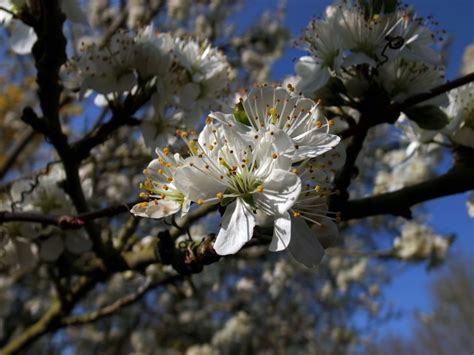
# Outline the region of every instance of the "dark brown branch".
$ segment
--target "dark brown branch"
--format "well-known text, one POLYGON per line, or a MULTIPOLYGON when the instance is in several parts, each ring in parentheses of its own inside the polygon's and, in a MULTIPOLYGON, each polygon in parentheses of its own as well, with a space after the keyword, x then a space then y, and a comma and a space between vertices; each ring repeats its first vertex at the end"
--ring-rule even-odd
POLYGON ((51 225, 59 227, 63 229, 75 229, 84 226, 86 222, 101 218, 112 217, 122 213, 128 212, 133 205, 143 200, 138 200, 136 201, 122 204, 108 207, 100 210, 85 213, 73 216, 69 215, 49 215, 36 212, 16 212, 0 211, 0 224, 6 222, 13 222, 17 221, 26 222, 39 223, 47 225, 51 225))
POLYGON ((135 126, 140 124, 141 122, 132 116, 150 99, 152 93, 146 93, 136 97, 130 95, 121 106, 120 108, 114 108, 113 115, 110 120, 103 124, 80 140, 72 145, 72 155, 79 161, 81 161, 89 156, 92 149, 108 140, 111 134, 121 127, 124 126, 135 126))
MULTIPOLYGON (((81 184, 79 173, 80 161, 75 155, 68 142, 68 137, 63 133, 59 115, 61 103, 60 98, 62 90, 59 73, 61 66, 67 61, 66 50, 67 41, 63 33, 63 24, 66 18, 62 12, 59 0, 42 0, 38 2, 39 16, 32 24, 38 38, 32 50, 37 72, 38 96, 43 118, 38 117, 31 108, 25 108, 22 119, 28 123, 37 131, 43 134, 54 147, 62 161, 66 177, 64 188, 66 192, 70 197, 78 213, 88 213, 89 209, 81 184)), ((114 257, 113 250, 108 251, 107 245, 102 242, 100 232, 92 222, 86 221, 85 227, 93 243, 93 250, 106 261, 109 256, 114 257)), ((115 262, 121 261, 113 258, 115 262)))
POLYGON ((411 207, 419 203, 442 197, 465 192, 470 190, 474 190, 474 168, 468 167, 457 166, 445 174, 430 180, 400 189, 400 190, 357 200, 349 201, 342 210, 341 218, 344 220, 358 219, 372 216, 388 214, 410 218, 411 216, 411 207))
POLYGON ((402 111, 407 108, 412 106, 423 102, 454 89, 467 84, 474 81, 474 73, 472 73, 456 79, 439 86, 432 89, 428 92, 415 95, 407 99, 398 105, 394 105, 397 109, 402 111))

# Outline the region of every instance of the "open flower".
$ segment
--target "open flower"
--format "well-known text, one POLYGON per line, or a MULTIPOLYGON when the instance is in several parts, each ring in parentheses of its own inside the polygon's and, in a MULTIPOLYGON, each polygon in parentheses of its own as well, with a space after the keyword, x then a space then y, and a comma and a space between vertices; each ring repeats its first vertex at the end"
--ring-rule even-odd
POLYGON ((105 95, 113 93, 118 94, 129 91, 136 85, 135 59, 136 45, 133 39, 126 32, 117 32, 111 38, 107 45, 102 47, 94 43, 89 44, 83 43, 80 50, 80 54, 67 63, 66 68, 69 72, 77 77, 73 78, 72 82, 79 86, 82 95, 89 89, 105 95))
POLYGON ((161 150, 157 148, 156 151, 158 158, 153 160, 144 171, 145 176, 147 176, 147 180, 141 184, 141 188, 147 191, 140 194, 142 197, 150 199, 150 201, 138 203, 131 208, 131 213, 138 216, 158 219, 166 217, 181 211, 184 215, 189 209, 190 202, 187 198, 177 187, 176 182, 176 172, 178 167, 182 164, 182 160, 179 154, 171 155, 168 148, 161 150))
POLYGON ((217 126, 212 124, 210 120, 197 141, 189 141, 190 145, 194 144, 195 150, 194 155, 184 161, 183 166, 178 168, 176 174, 176 183, 179 189, 192 200, 199 204, 220 202, 227 206, 222 219, 221 228, 218 234, 214 248, 219 255, 235 254, 252 237, 258 211, 270 216, 279 216, 285 213, 295 202, 301 190, 301 182, 297 175, 288 171, 291 161, 281 153, 287 151, 291 141, 280 132, 267 133, 250 145, 242 136, 225 125, 217 126))
POLYGON ((337 136, 329 133, 329 128, 332 123, 325 118, 320 111, 317 103, 310 99, 295 95, 291 95, 286 89, 279 87, 262 86, 254 89, 237 105, 233 115, 227 115, 220 113, 212 113, 210 116, 228 123, 232 121, 239 126, 239 130, 250 137, 258 136, 266 132, 279 129, 292 139, 292 150, 288 151, 286 155, 291 156, 293 162, 316 157, 330 150, 338 144, 341 139, 337 136), (237 119, 242 120, 248 125, 248 130, 243 124, 234 122, 237 119))
POLYGON ((325 20, 313 20, 305 31, 304 39, 308 44, 312 57, 303 57, 295 64, 295 72, 303 79, 298 83, 297 90, 310 94, 325 85, 333 73, 339 71, 343 62, 343 44, 342 37, 338 35, 341 31, 340 25, 337 17, 327 13, 325 20))

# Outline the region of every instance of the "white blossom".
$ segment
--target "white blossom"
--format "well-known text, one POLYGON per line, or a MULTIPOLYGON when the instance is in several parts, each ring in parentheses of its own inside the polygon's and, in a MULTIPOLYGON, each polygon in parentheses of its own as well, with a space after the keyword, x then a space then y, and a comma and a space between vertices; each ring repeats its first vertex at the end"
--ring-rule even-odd
POLYGON ((472 191, 468 196, 468 198, 466 202, 467 212, 468 210, 468 215, 473 218, 474 218, 474 194, 472 191))
POLYGON ((287 152, 294 162, 300 161, 307 158, 314 158, 334 148, 340 141, 339 137, 328 132, 333 121, 328 121, 320 111, 317 103, 310 99, 295 95, 291 95, 285 88, 277 87, 261 86, 250 91, 246 98, 240 101, 237 105, 233 115, 229 114, 213 113, 209 116, 225 122, 234 122, 242 132, 251 137, 276 129, 282 130, 290 137, 295 149, 287 152))
POLYGON ((474 148, 474 84, 472 82, 466 85, 450 91, 449 94, 449 105, 445 110, 446 113, 451 120, 447 127, 445 127, 445 131, 454 142, 467 147, 474 148))
POLYGON ((434 234, 430 227, 420 223, 408 221, 403 224, 401 231, 401 235, 394 239, 393 246, 395 255, 404 260, 411 260, 422 259, 430 257, 433 255, 438 259, 444 260, 450 243, 449 240, 440 236, 434 234))
POLYGON ((214 247, 218 254, 223 255, 236 253, 252 236, 256 220, 255 214, 257 210, 271 216, 278 216, 284 214, 294 203, 301 189, 301 182, 297 175, 288 171, 291 161, 283 155, 292 144, 289 138, 281 131, 277 129, 257 137, 252 145, 226 125, 216 126, 209 121, 198 140, 195 155, 187 159, 177 171, 176 182, 179 188, 192 200, 199 204, 226 201, 226 210, 222 218, 221 228, 218 234, 214 247))
MULTIPOLYGON (((403 59, 399 59, 383 64, 379 69, 379 73, 375 78, 379 85, 384 88, 394 102, 401 102, 407 98, 414 95, 426 92, 433 88, 442 84, 445 82, 443 66, 436 66, 420 62, 409 62, 403 59)), ((446 94, 442 94, 422 104, 428 104, 443 106, 448 105, 448 99, 446 94)))
POLYGON ((147 176, 147 180, 141 184, 141 188, 148 192, 142 193, 141 196, 149 198, 151 201, 136 204, 131 210, 132 213, 138 216, 153 218, 158 219, 174 214, 180 211, 185 215, 189 209, 190 202, 188 198, 180 189, 177 184, 177 169, 184 164, 182 159, 179 154, 171 155, 168 148, 162 150, 157 148, 156 151, 158 158, 151 161, 147 168, 143 172, 147 176))

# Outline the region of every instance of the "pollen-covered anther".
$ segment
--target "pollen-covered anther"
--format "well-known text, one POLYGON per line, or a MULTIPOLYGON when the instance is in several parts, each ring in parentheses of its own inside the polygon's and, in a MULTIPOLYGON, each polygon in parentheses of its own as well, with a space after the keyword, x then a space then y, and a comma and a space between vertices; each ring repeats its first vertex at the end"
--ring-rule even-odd
POLYGON ((264 189, 263 185, 259 185, 257 186, 255 191, 259 193, 263 193, 264 189))
POLYGON ((315 123, 315 125, 317 128, 321 128, 322 126, 322 122, 319 120, 318 119, 315 123))
POLYGON ((188 132, 185 131, 180 129, 177 129, 176 131, 176 135, 181 136, 179 137, 186 138, 188 136, 188 132))
POLYGON ((292 168, 292 173, 296 174, 297 176, 299 174, 299 170, 295 168, 293 170, 292 168))
POLYGON ((167 177, 167 181, 170 183, 173 182, 173 178, 171 177, 167 177))
POLYGON ((293 85, 289 83, 287 86, 287 88, 290 92, 294 92, 295 89, 293 85))
POLYGON ((163 153, 165 156, 169 155, 170 151, 170 149, 166 147, 163 149, 163 153))
POLYGON ((207 116, 205 123, 208 124, 208 125, 213 123, 213 118, 209 116, 207 116))
POLYGON ((328 121, 328 125, 330 126, 334 126, 335 123, 333 119, 329 120, 328 121))
POLYGON ((224 198, 224 193, 222 192, 218 192, 216 195, 217 198, 221 200, 224 198))
POLYGON ((272 153, 272 159, 277 159, 278 157, 277 153, 273 152, 275 153, 272 153))
POLYGON ((314 189, 318 194, 321 190, 321 186, 320 185, 316 185, 314 188, 314 189))
POLYGON ((144 192, 140 192, 139 195, 140 198, 147 198, 148 196, 148 194, 144 192))
POLYGON ((137 206, 135 207, 140 208, 144 208, 148 207, 148 202, 142 202, 135 205, 137 206))
POLYGON ((195 202, 199 205, 203 205, 204 204, 204 200, 200 198, 201 199, 199 199, 195 202))
POLYGON ((297 211, 293 211, 293 217, 298 217, 302 214, 301 213, 297 211))
POLYGON ((164 186, 163 184, 163 188, 165 191, 169 190, 169 188, 166 184, 164 186))

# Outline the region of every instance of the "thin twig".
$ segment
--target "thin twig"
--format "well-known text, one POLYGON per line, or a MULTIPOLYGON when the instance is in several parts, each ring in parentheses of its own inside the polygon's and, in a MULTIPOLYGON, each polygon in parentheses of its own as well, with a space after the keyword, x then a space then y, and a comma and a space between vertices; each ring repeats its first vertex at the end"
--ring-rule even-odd
POLYGON ((435 97, 441 94, 448 92, 453 89, 463 86, 471 82, 474 82, 474 73, 471 73, 459 78, 455 79, 444 84, 436 87, 432 89, 428 92, 415 95, 410 97, 401 103, 393 106, 397 109, 402 111, 407 108, 423 102, 435 97))
POLYGON ((18 158, 23 151, 28 145, 28 144, 32 142, 34 137, 37 133, 33 130, 30 129, 24 133, 15 147, 13 148, 11 153, 3 165, 0 169, 0 181, 6 175, 15 163, 18 158))
POLYGON ((123 297, 108 305, 103 307, 98 310, 85 314, 74 316, 66 317, 61 320, 61 324, 64 326, 74 326, 86 324, 94 322, 106 317, 113 315, 142 298, 146 293, 160 286, 174 282, 179 281, 182 277, 178 275, 174 275, 162 280, 154 283, 148 278, 143 285, 142 285, 134 292, 123 297))

